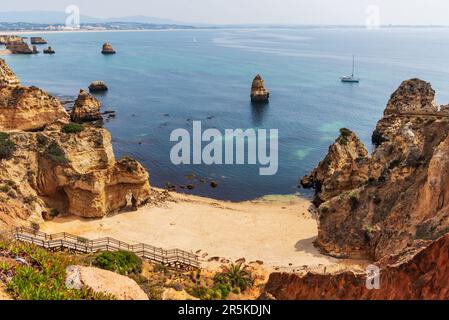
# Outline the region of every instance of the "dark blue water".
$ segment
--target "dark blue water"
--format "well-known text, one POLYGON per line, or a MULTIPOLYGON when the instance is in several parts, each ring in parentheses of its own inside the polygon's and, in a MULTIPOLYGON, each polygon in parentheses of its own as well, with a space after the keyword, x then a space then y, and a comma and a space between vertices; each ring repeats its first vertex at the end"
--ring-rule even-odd
POLYGON ((419 77, 431 82, 438 93, 438 102, 449 102, 449 29, 392 29, 384 30, 344 29, 235 29, 166 32, 80 33, 50 34, 45 36, 58 53, 53 56, 7 56, 7 60, 26 85, 35 85, 59 96, 76 96, 80 88, 86 88, 92 80, 106 80, 111 90, 107 94, 99 97, 105 109, 117 111, 117 118, 104 124, 112 133, 116 156, 130 155, 141 161, 150 171, 152 184, 161 187, 168 183, 185 185, 191 183, 187 176, 194 174, 197 178, 193 183, 196 187, 191 193, 229 200, 253 199, 268 194, 291 194, 299 191, 296 186, 299 177, 309 172, 322 158, 342 127, 352 128, 368 146, 372 131, 383 111, 389 96, 404 79, 419 77), (203 120, 203 128, 269 128, 279 128, 279 170, 276 176, 259 176, 259 166, 192 166, 173 166, 169 157, 172 144, 169 140, 170 132, 176 128, 192 129, 191 120, 203 120), (270 104, 264 107, 255 107, 248 101, 252 78, 260 72, 272 94, 270 104), (356 55, 357 73, 363 81, 357 85, 339 83, 338 77, 350 73, 352 54, 356 55), (113 56, 100 55, 101 45, 106 41, 111 42, 119 54, 113 56), (219 186, 216 190, 198 179, 218 181, 219 186))

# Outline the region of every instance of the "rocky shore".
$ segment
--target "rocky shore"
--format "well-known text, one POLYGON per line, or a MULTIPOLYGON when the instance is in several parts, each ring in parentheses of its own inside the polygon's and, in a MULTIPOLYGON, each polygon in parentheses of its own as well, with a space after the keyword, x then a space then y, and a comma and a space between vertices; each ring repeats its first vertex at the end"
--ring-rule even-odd
POLYGON ((145 203, 150 195, 149 175, 139 162, 129 158, 116 160, 113 153, 110 133, 105 129, 85 122, 99 118, 99 102, 85 92, 81 92, 72 113, 73 120, 80 120, 81 125, 69 122, 71 117, 58 99, 35 87, 23 87, 3 60, 0 60, 0 200, 0 225, 13 225, 43 222, 43 216, 54 215, 59 212, 84 217, 102 217, 111 212, 117 212, 128 205, 127 199, 132 196, 138 205, 145 203))
POLYGON ((447 267, 449 238, 448 193, 446 186, 449 180, 449 121, 448 106, 437 106, 434 101, 435 93, 430 84, 419 79, 412 79, 403 82, 392 95, 385 110, 383 118, 379 121, 373 134, 374 151, 369 155, 367 149, 352 131, 344 128, 325 158, 311 174, 301 179, 301 186, 316 188, 314 203, 318 208, 319 233, 315 245, 328 255, 341 258, 366 258, 381 267, 381 289, 372 291, 365 289, 366 275, 352 272, 325 275, 309 274, 304 277, 292 274, 273 274, 267 286, 267 292, 280 299, 351 299, 449 299, 449 271, 447 267))

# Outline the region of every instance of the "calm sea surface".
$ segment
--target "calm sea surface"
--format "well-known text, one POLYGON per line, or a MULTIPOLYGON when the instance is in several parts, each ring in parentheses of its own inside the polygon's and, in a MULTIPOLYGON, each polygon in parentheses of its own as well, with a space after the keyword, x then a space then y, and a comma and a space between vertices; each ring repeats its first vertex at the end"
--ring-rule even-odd
POLYGON ((342 127, 347 127, 355 131, 370 148, 370 137, 376 123, 381 116, 389 96, 404 79, 419 77, 430 82, 437 91, 437 100, 441 103, 449 103, 449 29, 386 29, 382 30, 298 28, 294 29, 223 29, 194 31, 49 34, 44 36, 58 53, 54 57, 41 54, 34 56, 7 56, 7 61, 26 85, 35 85, 57 96, 74 98, 81 87, 86 89, 91 81, 99 79, 106 81, 111 89, 107 94, 98 96, 105 110, 115 110, 118 116, 104 125, 112 132, 114 148, 117 158, 128 154, 138 159, 149 169, 153 185, 162 187, 168 182, 178 185, 194 184, 196 188, 189 193, 230 200, 252 199, 269 194, 308 193, 296 187, 299 177, 309 172, 322 158, 342 127), (192 129, 192 120, 201 120, 204 128, 230 129, 235 128, 279 128, 279 170, 276 176, 259 176, 259 167, 246 165, 203 165, 175 166, 170 163, 170 150, 173 144, 169 139, 172 130, 178 128, 192 129), (252 106, 249 100, 251 81, 260 72, 271 92, 270 104, 263 107, 252 106), (338 77, 350 73, 353 53, 356 57, 357 73, 362 79, 361 84, 341 84, 338 77), (119 54, 113 56, 100 55, 101 46, 106 41, 111 42, 119 54), (218 181, 219 187, 213 190, 207 182, 218 181))

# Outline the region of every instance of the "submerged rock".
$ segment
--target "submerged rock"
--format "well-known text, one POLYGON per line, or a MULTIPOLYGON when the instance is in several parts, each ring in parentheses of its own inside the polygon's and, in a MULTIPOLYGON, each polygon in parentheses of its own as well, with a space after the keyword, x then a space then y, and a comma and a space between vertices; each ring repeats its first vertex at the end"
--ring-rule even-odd
POLYGON ((89 91, 92 92, 101 92, 108 91, 108 87, 105 82, 98 80, 97 81, 93 81, 89 86, 89 91))
POLYGON ((103 120, 100 112, 101 104, 98 100, 85 91, 80 89, 80 93, 73 107, 71 114, 71 121, 79 123, 86 122, 90 122, 99 120, 103 120))
POLYGON ((251 93, 251 101, 255 103, 264 103, 268 102, 270 94, 268 90, 266 89, 264 85, 264 81, 260 75, 258 74, 254 79, 252 84, 251 93))
POLYGON ((102 54, 115 54, 116 52, 113 48, 111 44, 109 43, 105 43, 103 46, 102 50, 102 54))

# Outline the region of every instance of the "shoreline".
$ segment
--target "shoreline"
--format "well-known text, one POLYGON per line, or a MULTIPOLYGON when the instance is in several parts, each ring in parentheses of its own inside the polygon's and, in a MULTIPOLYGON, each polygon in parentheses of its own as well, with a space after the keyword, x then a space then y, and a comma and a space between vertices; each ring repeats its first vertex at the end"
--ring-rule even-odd
MULTIPOLYGON (((141 242, 166 249, 182 249, 199 255, 203 266, 210 267, 220 262, 235 261, 243 258, 248 262, 263 261, 263 267, 272 271, 297 271, 306 269, 329 269, 341 265, 339 260, 322 254, 312 245, 318 233, 317 222, 309 211, 311 201, 295 196, 267 196, 256 200, 239 202, 222 201, 198 196, 170 192, 168 200, 163 201, 157 200, 135 211, 116 214, 99 219, 89 219, 72 216, 60 217, 42 224, 42 231, 49 233, 67 232, 91 239, 110 236, 126 242, 135 243, 141 242)), ((161 190, 153 187, 153 192, 161 195, 161 190)))

